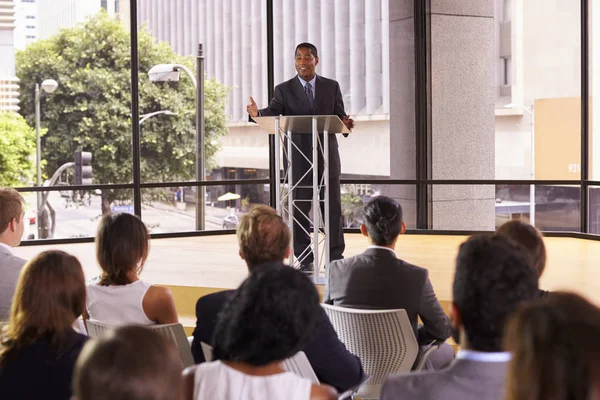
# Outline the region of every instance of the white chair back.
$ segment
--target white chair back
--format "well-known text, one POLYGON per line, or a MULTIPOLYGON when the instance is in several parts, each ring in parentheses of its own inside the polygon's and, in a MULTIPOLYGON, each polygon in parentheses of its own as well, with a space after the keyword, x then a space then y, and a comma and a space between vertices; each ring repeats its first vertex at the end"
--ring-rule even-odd
MULTIPOLYGON (((318 384, 320 383, 308 359, 303 351, 300 351, 293 356, 283 361, 283 368, 287 371, 311 380, 313 383, 318 384)), ((213 360, 213 347, 204 342, 201 342, 201 347, 206 361, 209 362, 213 360)))
MULTIPOLYGON (((154 330, 162 336, 166 338, 176 346, 178 350, 184 368, 194 365, 194 362, 189 343, 182 324, 178 323, 172 323, 174 324, 150 325, 143 326, 149 329, 154 330)), ((96 337, 101 336, 107 332, 116 328, 114 327, 91 320, 85 320, 87 330, 90 337, 96 337)))
POLYGON ((345 344, 349 351, 359 357, 362 362, 365 373, 370 376, 370 380, 358 390, 357 397, 366 398, 379 398, 382 386, 388 375, 404 371, 409 372, 414 364, 419 352, 419 347, 409 320, 406 311, 402 309, 392 310, 377 310, 355 309, 322 304, 341 341, 345 344))

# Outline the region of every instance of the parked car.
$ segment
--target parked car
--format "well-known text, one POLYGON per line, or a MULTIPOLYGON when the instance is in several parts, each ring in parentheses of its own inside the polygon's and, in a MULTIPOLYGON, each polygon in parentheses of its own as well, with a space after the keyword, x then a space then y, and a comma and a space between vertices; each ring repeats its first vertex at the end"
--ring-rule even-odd
POLYGON ((239 224, 239 220, 237 215, 229 215, 225 217, 224 217, 222 225, 223 230, 224 229, 236 229, 237 225, 239 224))

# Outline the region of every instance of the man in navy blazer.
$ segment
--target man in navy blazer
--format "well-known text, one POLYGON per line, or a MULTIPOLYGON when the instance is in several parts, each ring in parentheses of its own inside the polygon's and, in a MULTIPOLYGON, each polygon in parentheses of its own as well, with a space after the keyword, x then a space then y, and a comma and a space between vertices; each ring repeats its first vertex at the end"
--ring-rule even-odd
MULTIPOLYGON (((268 264, 281 268, 290 268, 282 262, 289 254, 290 231, 276 211, 270 207, 262 205, 254 208, 242 218, 237 230, 240 256, 246 261, 250 274, 255 266, 268 264)), ((345 345, 340 340, 323 309, 321 320, 311 340, 303 349, 312 367, 320 381, 335 387, 339 391, 344 391, 362 382, 365 376, 360 359, 346 349, 345 345)), ((202 297, 197 301, 196 308, 197 323, 193 334, 192 353, 197 364, 205 361, 201 346, 202 342, 212 345, 213 341, 213 335, 218 319, 219 313, 235 290, 230 290, 211 294, 202 297)))
MULTIPOLYGON (((274 96, 268 107, 259 110, 253 98, 250 97, 251 104, 246 107, 250 118, 259 116, 324 115, 337 115, 351 131, 355 123, 345 112, 341 90, 337 81, 316 75, 315 70, 319 60, 316 47, 309 43, 300 43, 295 49, 295 67, 298 75, 278 85, 275 89, 274 96)), ((342 259, 345 246, 343 233, 340 184, 341 167, 336 134, 329 134, 329 175, 330 219, 330 260, 342 259)), ((308 174, 302 179, 309 169, 309 162, 293 147, 292 154, 292 176, 294 185, 300 181, 302 186, 310 186, 306 188, 299 188, 294 191, 295 200, 304 200, 296 202, 296 206, 305 215, 309 215, 312 195, 312 174, 308 174)), ((310 244, 310 238, 306 232, 310 231, 309 220, 297 212, 295 216, 297 221, 294 225, 294 254, 298 258, 310 244)), ((312 139, 310 135, 293 135, 292 141, 308 159, 312 161, 312 139)), ((304 271, 312 271, 312 253, 309 253, 301 266, 304 271)), ((323 162, 319 160, 319 174, 321 177, 323 162)))

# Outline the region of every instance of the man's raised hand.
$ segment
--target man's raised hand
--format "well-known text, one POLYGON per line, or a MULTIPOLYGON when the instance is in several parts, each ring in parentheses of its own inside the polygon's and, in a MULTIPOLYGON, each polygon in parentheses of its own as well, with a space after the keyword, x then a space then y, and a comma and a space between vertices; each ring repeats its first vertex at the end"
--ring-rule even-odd
POLYGON ((252 96, 250 96, 250 104, 247 105, 247 111, 248 113, 252 118, 257 117, 259 116, 258 112, 258 108, 257 105, 252 96))

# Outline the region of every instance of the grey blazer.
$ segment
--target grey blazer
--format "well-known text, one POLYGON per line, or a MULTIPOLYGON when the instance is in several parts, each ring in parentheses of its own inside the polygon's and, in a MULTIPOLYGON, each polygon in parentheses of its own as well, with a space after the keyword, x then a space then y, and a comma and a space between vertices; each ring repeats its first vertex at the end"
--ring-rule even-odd
MULTIPOLYGON (((311 107, 303 88, 297 76, 276 86, 273 98, 268 107, 259 110, 261 116, 277 116, 282 115, 286 116, 299 115, 337 115, 341 119, 346 116, 341 90, 337 81, 316 75, 314 107, 311 107)), ((341 167, 336 134, 329 134, 329 177, 339 177, 341 173, 341 167)), ((310 135, 294 135, 293 141, 311 160, 312 156, 311 150, 312 140, 310 135)), ((295 183, 308 170, 309 166, 304 157, 293 155, 294 162, 293 171, 295 183)))
POLYGON ((327 279, 324 297, 324 303, 355 308, 378 309, 405 309, 407 313, 418 341, 420 345, 425 345, 436 339, 446 340, 451 334, 448 318, 437 299, 430 281, 427 269, 412 265, 397 258, 393 252, 385 249, 372 248, 359 255, 345 259, 332 261, 327 270, 327 279), (419 315, 424 325, 417 330, 419 315))
POLYGON ((0 320, 7 320, 9 316, 12 299, 21 270, 26 261, 25 260, 15 256, 2 246, 0 246, 0 320))
POLYGON ((504 383, 508 362, 485 362, 462 359, 457 359, 447 368, 432 372, 414 372, 389 377, 383 385, 381 400, 437 400, 500 400, 504 398, 504 383))

